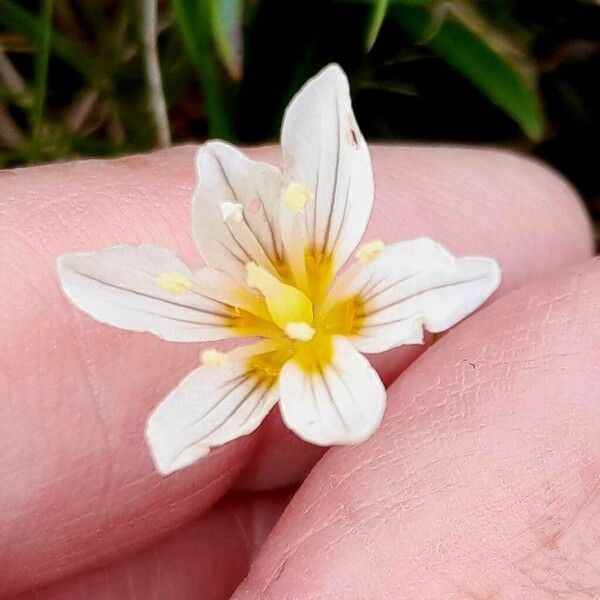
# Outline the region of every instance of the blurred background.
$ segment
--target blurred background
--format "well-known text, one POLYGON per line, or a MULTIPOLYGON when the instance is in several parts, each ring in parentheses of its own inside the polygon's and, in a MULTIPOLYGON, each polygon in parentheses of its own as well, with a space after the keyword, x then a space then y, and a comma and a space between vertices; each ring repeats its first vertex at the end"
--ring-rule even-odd
POLYGON ((477 143, 508 147, 543 158, 567 176, 579 189, 596 221, 600 221, 600 153, 597 147, 600 131, 600 1, 594 0, 175 0, 0 0, 0 165, 5 167, 87 156, 115 156, 213 136, 246 145, 276 140, 284 107, 303 82, 330 61, 340 62, 349 75, 358 122, 370 141, 477 143))

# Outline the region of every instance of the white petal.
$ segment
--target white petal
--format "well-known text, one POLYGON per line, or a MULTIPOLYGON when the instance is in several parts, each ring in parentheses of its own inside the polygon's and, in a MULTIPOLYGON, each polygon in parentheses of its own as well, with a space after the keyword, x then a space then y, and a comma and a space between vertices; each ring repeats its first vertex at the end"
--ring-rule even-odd
POLYGON ((124 246, 108 248, 98 252, 69 254, 58 258, 59 277, 64 292, 73 303, 98 321, 128 330, 150 332, 166 340, 186 342, 209 341, 236 336, 229 324, 234 305, 243 308, 252 308, 252 297, 248 292, 238 291, 238 286, 221 274, 210 268, 203 269, 194 274, 172 250, 144 244, 139 246, 124 246), (190 285, 176 294, 160 286, 160 277, 174 274, 190 285), (213 297, 206 296, 212 291, 213 297))
POLYGON ((202 367, 189 374, 152 412, 147 422, 145 435, 156 468, 163 476, 186 467, 209 453, 210 449, 250 433, 258 427, 278 400, 278 385, 260 379, 248 372, 245 360, 234 360, 221 368, 202 367))
POLYGON ((356 347, 362 352, 372 353, 379 352, 404 344, 422 343, 424 328, 431 332, 440 332, 449 328, 478 308, 499 286, 501 278, 499 265, 493 259, 478 257, 456 258, 442 246, 430 239, 423 238, 387 246, 373 261, 366 264, 351 281, 342 275, 331 291, 329 301, 333 302, 343 297, 359 296, 363 309, 363 326, 353 341, 356 347))
POLYGON ((198 182, 193 203, 193 215, 194 233, 199 250, 207 264, 229 273, 240 281, 245 279, 244 265, 251 261, 271 269, 271 262, 281 260, 283 251, 278 222, 279 207, 282 187, 282 175, 279 169, 271 165, 250 160, 234 147, 222 142, 210 142, 200 148, 197 156, 198 182))
POLYGON ((344 337, 336 336, 333 340, 333 355, 330 364, 321 364, 317 372, 307 372, 292 359, 285 363, 280 374, 281 414, 286 425, 304 440, 321 446, 358 443, 369 438, 381 422, 386 405, 386 393, 380 378, 365 358, 344 337))
POLYGON ((285 113, 281 137, 284 156, 284 172, 287 184, 299 183, 307 187, 313 194, 315 198, 305 206, 306 229, 310 244, 317 250, 334 255, 334 263, 337 268, 346 261, 362 237, 371 213, 373 201, 373 176, 368 148, 355 120, 351 105, 347 77, 338 65, 330 65, 309 81, 305 85, 292 100, 285 113))

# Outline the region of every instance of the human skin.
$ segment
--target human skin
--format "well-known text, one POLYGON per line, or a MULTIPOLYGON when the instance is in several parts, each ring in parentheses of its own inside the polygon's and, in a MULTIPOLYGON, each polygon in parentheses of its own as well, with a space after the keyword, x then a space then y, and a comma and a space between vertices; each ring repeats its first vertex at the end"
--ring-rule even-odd
POLYGON ((106 567, 102 567, 37 590, 10 597, 14 600, 121 600, 129 598, 154 598, 172 600, 188 599, 217 600, 229 597, 247 572, 254 554, 276 521, 289 497, 288 493, 269 492, 223 499, 204 516, 149 547, 106 567))
MULTIPOLYGON (((143 423, 149 411, 197 361, 202 345, 168 343, 145 334, 124 332, 93 321, 70 305, 59 292, 55 270, 55 258, 62 253, 128 243, 150 242, 173 247, 193 264, 201 265, 191 240, 190 201, 194 179, 193 148, 178 148, 171 151, 113 161, 92 161, 0 172, 1 264, 4 279, 0 334, 3 341, 0 374, 0 589, 6 596, 115 561, 143 560, 125 557, 149 547, 174 530, 202 517, 232 487, 265 491, 299 483, 324 450, 305 445, 283 429, 277 412, 253 435, 224 446, 193 467, 165 479, 155 474, 143 440, 143 423)), ((592 254, 590 228, 575 194, 559 177, 539 165, 503 152, 453 148, 373 147, 377 198, 366 239, 398 240, 430 235, 455 253, 493 255, 502 264, 504 281, 489 310, 511 289, 586 260, 592 254)), ((356 470, 375 441, 362 446, 330 450, 290 508, 248 582, 249 598, 278 571, 282 545, 299 543, 303 521, 297 515, 317 485, 356 470)), ((424 391, 437 387, 439 375, 456 365, 461 345, 442 351, 458 333, 452 332, 394 384, 383 431, 388 431, 390 417, 412 405, 401 390, 415 368, 424 391)), ((376 357, 372 360, 387 382, 393 382, 424 348, 408 347, 376 357)), ((337 490, 330 493, 322 493, 320 508, 309 519, 327 519, 352 501, 337 490)), ((214 570, 216 598, 229 596, 232 576, 227 566, 214 570)), ((387 456, 403 474, 403 456, 393 457, 401 439, 413 439, 404 432, 389 438, 387 456)), ((295 590, 278 583, 264 598, 294 597, 295 590)), ((319 580, 316 555, 314 587, 305 592, 319 598, 330 582, 319 580)), ((340 552, 340 570, 330 571, 341 583, 353 553, 340 552)), ((221 535, 235 535, 240 523, 222 516, 221 535)), ((254 158, 277 161, 278 150, 266 148, 251 151, 254 158)), ((479 406, 474 401, 472 411, 445 414, 456 427, 479 406)), ((525 339, 516 337, 506 360, 517 360, 525 339)), ((362 489, 366 501, 381 502, 382 488, 362 489)), ((438 444, 439 430, 431 426, 421 433, 432 446, 438 444)), ((116 577, 132 577, 133 568, 105 567, 116 577)), ((241 548, 234 560, 245 566, 254 550, 241 548)), ((287 574, 290 585, 297 585, 304 563, 287 574)), ((489 324, 483 317, 472 317, 459 326, 463 332, 473 322, 489 324)), ((541 383, 530 378, 526 383, 536 392, 541 383)), ((385 598, 383 589, 365 598, 385 598)), ((473 344, 487 331, 481 324, 473 344)), ((206 556, 200 555, 194 568, 201 568, 206 556)), ((473 483, 465 478, 463 488, 470 491, 473 483)), ((419 497, 418 490, 407 490, 408 496, 419 497)), ((147 585, 132 578, 130 586, 147 585)), ((218 505, 210 518, 220 518, 218 505)), ((365 558, 357 552, 358 565, 365 558)))
POLYGON ((389 407, 383 427, 361 447, 330 450, 313 470, 293 500, 233 600, 333 599, 422 600, 582 600, 600 597, 600 311, 600 259, 595 259, 503 297, 453 330, 405 371, 389 389, 389 407))

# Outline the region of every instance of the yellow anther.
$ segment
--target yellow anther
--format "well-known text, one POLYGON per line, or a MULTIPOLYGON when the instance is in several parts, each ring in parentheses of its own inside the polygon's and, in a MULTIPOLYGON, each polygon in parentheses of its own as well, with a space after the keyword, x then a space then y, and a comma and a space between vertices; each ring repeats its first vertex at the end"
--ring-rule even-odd
POLYGON ((375 259, 381 252, 385 247, 384 241, 378 240, 373 241, 364 245, 356 252, 355 256, 361 263, 365 264, 375 259))
POLYGON ((156 281, 160 287, 164 290, 174 294, 183 294, 189 291, 192 286, 192 282, 189 277, 188 277, 182 273, 176 272, 164 272, 166 273, 161 273, 157 276, 156 281))
POLYGON ((243 220, 243 205, 239 203, 225 202, 221 204, 221 211, 222 217, 224 222, 228 222, 239 223, 243 220))
POLYGON ((285 332, 288 337, 300 341, 310 341, 314 337, 315 333, 315 329, 308 324, 304 322, 291 322, 285 327, 285 332))
POLYGON ((247 282, 249 286, 260 290, 264 297, 270 314, 274 323, 284 330, 291 323, 312 323, 313 317, 313 308, 310 299, 302 292, 293 286, 283 283, 268 271, 255 263, 248 263, 247 268, 247 282))
POLYGON ((314 198, 313 193, 305 186, 297 182, 292 182, 286 189, 284 193, 283 199, 295 212, 299 213, 304 211, 306 204, 314 198))
POLYGON ((227 357, 226 353, 221 352, 215 349, 209 349, 202 352, 201 357, 202 364, 210 368, 216 368, 221 367, 225 365, 227 361, 227 357))

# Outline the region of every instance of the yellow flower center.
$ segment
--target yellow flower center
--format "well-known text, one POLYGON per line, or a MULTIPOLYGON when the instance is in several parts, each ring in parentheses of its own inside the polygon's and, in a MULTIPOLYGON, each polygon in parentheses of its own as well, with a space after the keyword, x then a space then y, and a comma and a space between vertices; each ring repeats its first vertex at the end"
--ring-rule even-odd
POLYGON ((309 284, 306 290, 299 289, 294 283, 286 265, 276 265, 277 275, 253 263, 247 265, 247 284, 259 290, 264 298, 271 320, 271 328, 263 330, 260 335, 276 340, 277 349, 248 359, 248 367, 262 378, 276 378, 286 360, 293 359, 307 372, 317 371, 332 360, 332 339, 334 335, 352 336, 360 328, 363 310, 360 299, 354 296, 322 310, 323 302, 331 283, 333 270, 331 257, 322 256, 309 249, 305 254, 306 266, 309 284))

